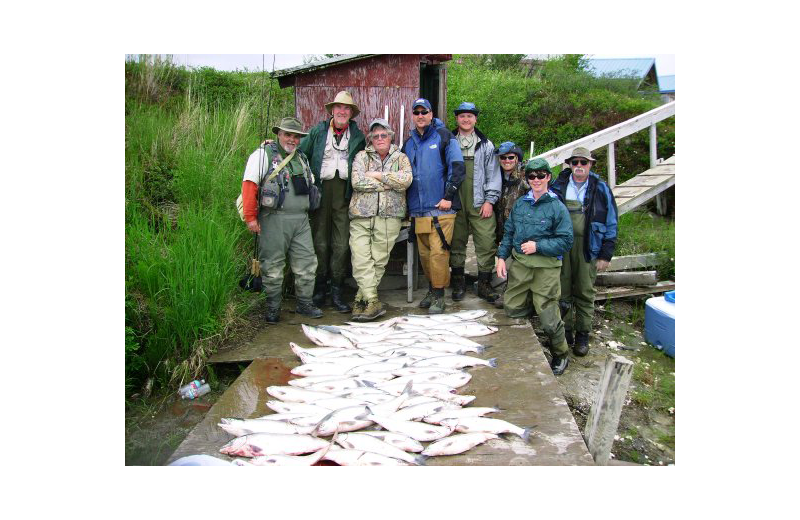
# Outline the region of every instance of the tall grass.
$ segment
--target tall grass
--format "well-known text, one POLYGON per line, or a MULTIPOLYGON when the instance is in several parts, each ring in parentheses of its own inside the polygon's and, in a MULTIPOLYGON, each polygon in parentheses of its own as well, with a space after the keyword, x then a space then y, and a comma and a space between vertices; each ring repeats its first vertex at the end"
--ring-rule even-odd
MULTIPOLYGON (((189 72, 153 58, 126 63, 126 214, 126 390, 133 391, 147 379, 154 379, 158 385, 174 384, 199 374, 216 338, 223 333, 239 307, 254 298, 239 292, 237 282, 249 253, 250 238, 233 205, 241 186, 242 172, 248 155, 265 135, 264 129, 282 116, 271 112, 270 121, 262 121, 263 75, 256 73, 245 75, 220 75, 214 71, 189 72)), ((277 105, 284 108, 291 92, 273 90, 277 105)))
POLYGON ((618 240, 615 254, 618 256, 649 253, 656 253, 659 259, 658 274, 660 280, 675 280, 675 220, 660 217, 642 209, 623 214, 619 219, 618 230, 618 240))

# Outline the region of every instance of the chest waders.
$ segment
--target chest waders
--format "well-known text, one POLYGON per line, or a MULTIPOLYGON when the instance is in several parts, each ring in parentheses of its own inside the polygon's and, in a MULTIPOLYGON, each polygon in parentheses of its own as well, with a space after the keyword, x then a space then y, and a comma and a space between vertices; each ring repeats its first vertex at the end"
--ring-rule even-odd
POLYGON ((573 200, 566 200, 566 206, 570 214, 573 227, 574 240, 572 249, 564 255, 560 277, 561 289, 561 299, 559 303, 564 321, 566 330, 587 333, 591 331, 594 308, 596 269, 596 260, 586 263, 583 252, 586 215, 580 202, 573 200))

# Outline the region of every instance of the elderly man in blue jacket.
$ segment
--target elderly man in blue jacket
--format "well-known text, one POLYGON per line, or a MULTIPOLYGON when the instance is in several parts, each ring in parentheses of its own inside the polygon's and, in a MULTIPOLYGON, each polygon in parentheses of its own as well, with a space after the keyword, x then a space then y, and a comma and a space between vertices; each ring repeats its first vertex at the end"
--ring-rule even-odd
POLYGON ((591 169, 596 161, 587 148, 577 147, 566 161, 567 165, 550 188, 566 206, 569 211, 574 231, 574 242, 570 252, 565 254, 561 270, 561 291, 560 304, 564 320, 566 340, 576 356, 585 356, 589 349, 589 333, 592 326, 595 292, 594 284, 597 272, 606 270, 614 253, 617 236, 617 207, 611 188, 591 169))
POLYGON ((413 179, 407 193, 408 209, 414 231, 409 240, 416 240, 423 269, 429 282, 429 291, 419 305, 433 315, 445 311, 444 289, 450 284, 449 258, 456 213, 460 208, 458 189, 465 176, 465 167, 459 144, 441 120, 434 118, 431 104, 427 99, 419 98, 412 104, 412 118, 414 129, 402 148, 412 165, 413 179))

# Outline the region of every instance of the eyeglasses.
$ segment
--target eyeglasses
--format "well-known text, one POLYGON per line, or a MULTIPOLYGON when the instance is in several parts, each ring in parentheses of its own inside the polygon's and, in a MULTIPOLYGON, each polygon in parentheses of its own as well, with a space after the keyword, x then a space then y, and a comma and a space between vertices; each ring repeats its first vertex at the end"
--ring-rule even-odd
POLYGON ((372 137, 374 139, 386 139, 390 136, 386 133, 381 133, 379 134, 373 134, 372 137))
POLYGON ((512 160, 517 158, 518 157, 514 154, 512 154, 510 155, 500 156, 500 160, 512 160))
POLYGON ((427 110, 420 110, 416 111, 412 111, 413 115, 417 116, 422 115, 426 115, 430 112, 427 110))
POLYGON ((582 166, 586 166, 589 162, 588 160, 572 160, 570 164, 573 166, 578 166, 579 164, 582 166))
POLYGON ((541 180, 546 178, 548 174, 543 172, 530 172, 526 174, 526 179, 531 180, 536 179, 541 180))

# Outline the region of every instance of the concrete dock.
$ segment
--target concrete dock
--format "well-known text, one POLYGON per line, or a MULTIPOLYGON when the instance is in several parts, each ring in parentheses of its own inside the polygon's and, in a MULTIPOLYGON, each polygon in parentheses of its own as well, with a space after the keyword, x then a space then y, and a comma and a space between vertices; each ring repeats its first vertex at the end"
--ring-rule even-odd
MULTIPOLYGON (((548 465, 593 465, 593 460, 548 364, 541 345, 527 320, 509 319, 502 310, 498 310, 468 291, 464 300, 456 303, 451 301, 447 290, 448 313, 468 309, 487 309, 489 313, 478 321, 499 327, 499 331, 490 335, 471 339, 490 347, 480 357, 485 359, 497 358, 497 368, 479 367, 467 369, 474 378, 458 393, 477 396, 469 406, 497 406, 503 410, 491 416, 533 430, 527 443, 516 435, 504 434, 500 438, 480 445, 460 455, 430 458, 426 465, 471 466, 548 465)), ((252 418, 272 413, 264 404, 271 398, 264 389, 271 385, 285 385, 293 376, 289 371, 301 363, 288 346, 290 341, 305 347, 315 346, 302 334, 301 323, 338 325, 349 319, 349 315, 337 313, 327 306, 323 319, 310 320, 292 313, 293 301, 285 302, 280 324, 270 327, 251 341, 235 348, 217 353, 209 360, 213 363, 252 362, 216 403, 172 455, 169 461, 191 454, 207 454, 223 459, 229 458, 219 453, 219 448, 233 438, 216 425, 222 417, 252 418)), ((389 308, 382 320, 400 315, 425 313, 415 305, 424 297, 425 290, 419 289, 414 294, 414 302, 409 304, 404 290, 381 291, 381 299, 389 308)))

